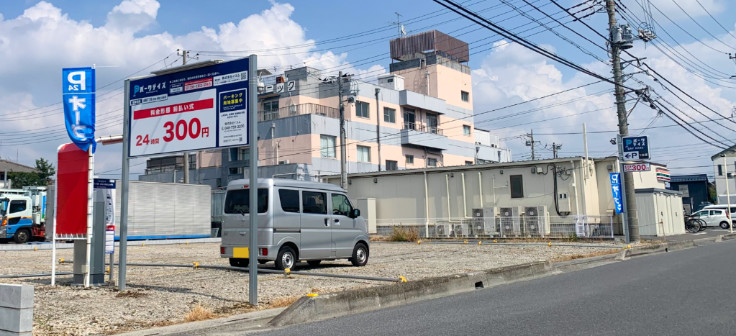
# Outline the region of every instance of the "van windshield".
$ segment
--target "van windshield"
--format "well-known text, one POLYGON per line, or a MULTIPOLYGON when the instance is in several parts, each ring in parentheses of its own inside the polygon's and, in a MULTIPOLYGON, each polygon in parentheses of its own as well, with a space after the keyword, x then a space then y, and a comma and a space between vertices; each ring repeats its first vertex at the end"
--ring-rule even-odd
MULTIPOLYGON (((226 196, 225 201, 224 212, 227 214, 242 214, 249 213, 250 192, 249 189, 242 189, 238 190, 228 190, 226 196)), ((265 213, 268 208, 268 190, 264 188, 260 188, 258 191, 258 213, 265 213)))
POLYGON ((5 215, 6 213, 7 205, 9 200, 6 198, 2 199, 0 199, 0 217, 5 215))

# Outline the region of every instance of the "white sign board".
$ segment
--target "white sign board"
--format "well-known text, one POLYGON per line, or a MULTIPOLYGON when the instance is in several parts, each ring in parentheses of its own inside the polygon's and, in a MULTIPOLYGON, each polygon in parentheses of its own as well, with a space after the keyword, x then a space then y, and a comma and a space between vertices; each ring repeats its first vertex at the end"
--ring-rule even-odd
POLYGON ((650 163, 636 163, 632 164, 624 164, 623 166, 624 172, 637 172, 650 171, 651 169, 650 163))
POLYGON ((130 116, 129 157, 224 147, 248 145, 248 59, 242 59, 164 75, 149 77, 131 81, 129 90, 130 116))

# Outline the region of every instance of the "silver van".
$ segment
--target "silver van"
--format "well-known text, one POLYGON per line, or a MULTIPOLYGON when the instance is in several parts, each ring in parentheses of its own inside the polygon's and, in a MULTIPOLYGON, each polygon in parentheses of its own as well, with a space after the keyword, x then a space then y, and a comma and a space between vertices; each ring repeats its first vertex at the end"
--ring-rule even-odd
MULTIPOLYGON (((360 211, 354 208, 343 189, 331 184, 270 178, 258 180, 258 263, 274 261, 277 269, 293 268, 297 261, 304 260, 311 266, 316 266, 323 260, 348 259, 354 266, 363 266, 367 263, 369 255, 369 239, 366 222, 360 215, 360 211)), ((249 180, 241 179, 229 182, 225 198, 220 251, 221 257, 228 258, 231 266, 246 267, 249 263, 249 180)))

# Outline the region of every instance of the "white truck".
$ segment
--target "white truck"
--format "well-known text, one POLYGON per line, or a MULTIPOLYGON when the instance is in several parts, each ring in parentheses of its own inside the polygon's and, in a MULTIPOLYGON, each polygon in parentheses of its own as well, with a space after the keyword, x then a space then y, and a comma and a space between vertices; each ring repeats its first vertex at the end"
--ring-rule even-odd
POLYGON ((12 239, 17 243, 22 244, 34 239, 45 240, 46 221, 45 219, 47 194, 46 187, 25 187, 22 189, 0 189, 0 240, 7 240, 12 239))

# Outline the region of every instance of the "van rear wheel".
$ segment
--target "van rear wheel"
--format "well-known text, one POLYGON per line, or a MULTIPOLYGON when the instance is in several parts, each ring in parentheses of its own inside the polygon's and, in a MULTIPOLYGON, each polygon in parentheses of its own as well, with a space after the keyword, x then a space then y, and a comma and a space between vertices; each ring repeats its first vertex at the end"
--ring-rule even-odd
POLYGON ((368 260, 369 252, 368 247, 363 243, 357 243, 354 248, 353 254, 350 260, 353 266, 365 266, 368 260))
POLYGON ((288 246, 284 246, 280 249, 275 261, 275 265, 277 269, 282 270, 286 269, 290 269, 294 267, 296 260, 296 254, 292 248, 288 246))
POLYGON ((724 221, 722 222, 721 222, 719 226, 723 229, 728 229, 730 227, 728 223, 724 221))
POLYGON ((229 258, 229 262, 232 267, 248 267, 249 265, 249 259, 243 258, 229 258))

